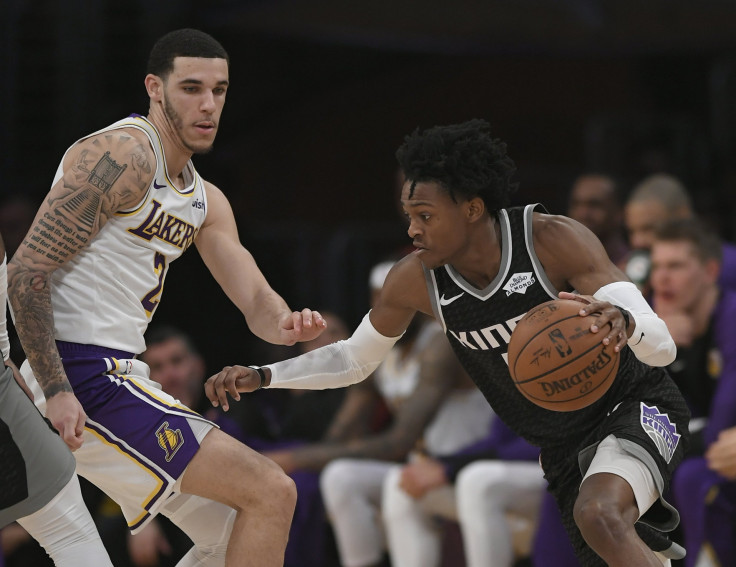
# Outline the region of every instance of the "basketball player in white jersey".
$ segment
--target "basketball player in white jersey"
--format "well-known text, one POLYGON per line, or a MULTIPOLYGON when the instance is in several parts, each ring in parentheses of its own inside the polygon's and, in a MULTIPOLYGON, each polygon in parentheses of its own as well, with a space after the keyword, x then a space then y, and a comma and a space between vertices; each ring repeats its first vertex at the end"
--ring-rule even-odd
POLYGON ((150 101, 148 117, 133 115, 76 142, 65 154, 52 184, 25 239, 8 266, 9 296, 18 333, 28 357, 21 370, 39 406, 75 454, 78 471, 119 503, 132 531, 140 530, 157 512, 167 515, 192 538, 194 546, 178 565, 281 566, 296 496, 293 483, 274 463, 219 431, 214 425, 163 392, 158 384, 148 379, 148 368, 134 357, 145 349, 143 334, 159 302, 169 264, 194 242, 210 272, 244 315, 251 330, 262 339, 282 345, 315 338, 325 326, 320 314, 307 309, 294 313, 266 281, 249 252, 240 244, 231 205, 220 190, 197 175, 190 158, 212 148, 229 85, 227 53, 215 39, 197 30, 183 29, 165 35, 151 49, 145 85, 150 101))

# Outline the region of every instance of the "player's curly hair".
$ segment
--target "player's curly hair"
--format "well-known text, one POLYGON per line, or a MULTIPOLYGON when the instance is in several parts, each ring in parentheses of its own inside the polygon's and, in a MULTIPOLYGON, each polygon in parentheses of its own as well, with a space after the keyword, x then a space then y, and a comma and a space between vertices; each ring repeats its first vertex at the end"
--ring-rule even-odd
POLYGON ((429 128, 424 130, 417 129, 407 137, 395 154, 406 179, 412 181, 410 197, 414 191, 416 183, 432 181, 439 183, 456 203, 458 195, 466 199, 481 197, 491 214, 510 205, 512 194, 519 184, 510 181, 516 170, 513 160, 506 154, 507 145, 499 139, 492 138, 488 122, 481 119, 473 119, 463 123, 429 128))
POLYGON ((224 59, 229 63, 229 57, 225 49, 218 41, 208 34, 199 30, 188 28, 183 28, 169 32, 157 40, 150 52, 147 67, 147 73, 156 75, 165 80, 173 70, 175 57, 219 58, 224 59))

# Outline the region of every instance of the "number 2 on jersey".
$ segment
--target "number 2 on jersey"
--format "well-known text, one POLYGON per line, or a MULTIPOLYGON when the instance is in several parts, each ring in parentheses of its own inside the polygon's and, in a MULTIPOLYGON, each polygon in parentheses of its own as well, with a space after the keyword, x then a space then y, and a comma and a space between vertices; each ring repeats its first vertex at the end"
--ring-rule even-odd
POLYGON ((166 271, 166 256, 160 252, 156 252, 154 258, 154 273, 158 275, 158 284, 142 298, 141 302, 148 316, 151 316, 159 303, 159 298, 162 291, 163 284, 166 271))

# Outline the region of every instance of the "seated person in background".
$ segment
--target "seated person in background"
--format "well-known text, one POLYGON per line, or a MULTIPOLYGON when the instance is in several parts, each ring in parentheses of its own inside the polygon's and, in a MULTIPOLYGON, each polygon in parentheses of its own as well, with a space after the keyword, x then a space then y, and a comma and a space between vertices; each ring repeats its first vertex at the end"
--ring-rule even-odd
MULTIPOLYGON (((645 297, 649 297, 650 289, 649 283, 650 261, 649 253, 657 228, 668 221, 695 217, 690 197, 686 189, 677 178, 666 174, 656 174, 646 178, 635 187, 627 200, 624 210, 624 220, 632 250, 624 265, 624 271, 631 280, 638 285, 645 297)), ((730 243, 723 242, 721 269, 718 282, 722 289, 736 289, 736 246, 730 243)))
POLYGON ((425 455, 389 472, 383 485, 382 513, 392 565, 404 567, 438 567, 441 563, 442 524, 438 518, 460 522, 467 567, 512 567, 514 560, 514 532, 532 532, 546 484, 538 460, 539 450, 515 434, 499 419, 495 417, 491 421, 488 436, 452 454, 433 457, 425 455))
POLYGON ((621 268, 629 250, 625 236, 622 207, 619 187, 613 178, 604 174, 588 173, 580 176, 574 182, 569 197, 567 216, 576 220, 588 228, 599 238, 612 262, 621 268))
MULTIPOLYGON (((324 468, 320 480, 323 499, 333 526, 341 564, 353 566, 378 564, 383 554, 383 537, 377 510, 380 504, 382 482, 386 473, 409 455, 410 451, 423 443, 423 449, 432 453, 451 452, 486 435, 491 412, 482 396, 459 366, 439 326, 426 319, 417 318, 391 352, 384 363, 366 380, 348 388, 342 405, 322 442, 266 454, 282 466, 288 474, 298 470, 311 471, 316 475, 324 468), (376 408, 385 403, 390 414, 390 426, 375 432, 376 408), (422 357, 435 359, 434 372, 419 376, 418 372, 422 357)), ((370 283, 375 298, 392 263, 382 263, 372 269, 370 283)))
MULTIPOLYGON (((288 465, 286 459, 297 448, 323 439, 345 397, 346 389, 324 390, 264 390, 243 399, 247 408, 241 421, 246 433, 246 445, 270 457, 282 466, 296 484, 298 497, 287 544, 284 563, 284 567, 325 567, 329 528, 319 487, 319 473, 311 470, 296 469, 288 465)), ((329 311, 319 311, 328 325, 323 333, 314 340, 300 343, 291 347, 301 354, 349 337, 351 332, 341 317, 329 311)))
POLYGON ((709 470, 709 462, 721 449, 720 437, 736 425, 736 292, 719 289, 718 278, 721 249, 719 239, 694 218, 670 222, 660 227, 652 245, 652 269, 653 309, 664 320, 677 346, 677 358, 668 368, 690 407, 694 419, 691 423, 692 445, 684 460, 674 472, 672 488, 681 516, 681 524, 688 552, 684 565, 694 566, 707 555, 718 561, 711 565, 736 565, 736 549, 734 545, 734 507, 732 483, 718 469, 709 470))
POLYGON ((736 292, 722 289, 718 285, 721 253, 720 239, 696 219, 690 218, 672 221, 658 228, 651 250, 652 260, 651 286, 653 310, 665 323, 677 347, 676 358, 667 368, 689 405, 692 414, 690 454, 702 454, 708 442, 703 436, 709 436, 711 443, 715 438, 715 434, 736 422, 736 292))

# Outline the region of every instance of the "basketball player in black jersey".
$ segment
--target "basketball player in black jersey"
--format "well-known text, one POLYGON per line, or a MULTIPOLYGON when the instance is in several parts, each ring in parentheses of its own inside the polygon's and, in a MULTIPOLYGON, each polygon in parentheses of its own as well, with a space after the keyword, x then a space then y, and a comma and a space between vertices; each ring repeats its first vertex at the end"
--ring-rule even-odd
POLYGON ((401 260, 389 273, 379 300, 350 339, 268 367, 228 367, 208 380, 205 391, 213 404, 228 408, 228 398, 263 387, 316 389, 344 386, 361 380, 373 371, 418 311, 435 317, 442 325, 459 359, 500 417, 517 433, 541 448, 541 464, 564 517, 565 525, 582 565, 661 566, 685 551, 662 534, 678 525, 678 514, 665 500, 672 471, 682 458, 686 442, 689 411, 675 384, 661 367, 673 361, 676 349, 664 323, 655 315, 638 290, 609 259, 597 238, 581 224, 566 217, 550 215, 537 205, 508 209, 515 168, 504 143, 491 137, 488 124, 480 119, 413 132, 396 153, 406 178, 401 197, 415 251, 401 260), (598 313, 591 330, 621 353, 620 367, 612 386, 602 398, 584 409, 563 413, 546 410, 525 399, 512 384, 506 361, 508 341, 515 324, 531 307, 557 297, 580 300, 581 314, 598 313))

